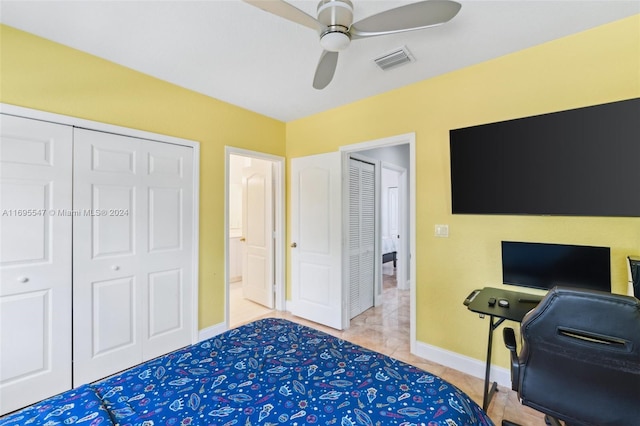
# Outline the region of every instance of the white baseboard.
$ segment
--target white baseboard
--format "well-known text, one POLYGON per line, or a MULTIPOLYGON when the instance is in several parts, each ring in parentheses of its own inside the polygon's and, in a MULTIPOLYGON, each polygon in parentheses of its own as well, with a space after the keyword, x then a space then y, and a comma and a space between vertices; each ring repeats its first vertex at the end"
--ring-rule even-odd
POLYGON ((198 343, 208 339, 216 336, 228 330, 224 322, 199 330, 198 339, 198 343))
POLYGON ((399 290, 409 290, 411 287, 411 281, 409 280, 404 281, 406 282, 398 282, 397 285, 399 290))
POLYGON ((285 311, 291 313, 294 307, 294 302, 291 300, 285 300, 285 304, 284 309, 285 311))
MULTIPOLYGON (((415 350, 415 355, 419 356, 426 359, 457 370, 470 375, 484 380, 485 372, 485 362, 431 345, 422 342, 416 341, 415 350)), ((505 368, 492 365, 490 371, 490 379, 505 387, 511 388, 511 382, 510 371, 505 368)))

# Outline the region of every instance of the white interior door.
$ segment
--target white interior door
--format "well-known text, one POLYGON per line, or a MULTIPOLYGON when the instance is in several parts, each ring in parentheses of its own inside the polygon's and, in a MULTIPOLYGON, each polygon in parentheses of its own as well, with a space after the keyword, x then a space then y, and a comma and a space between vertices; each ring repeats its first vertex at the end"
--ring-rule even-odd
POLYGON ((71 190, 72 128, 68 126, 4 115, 0 116, 0 228, 2 235, 0 246, 0 415, 71 388, 71 190))
POLYGON ((272 163, 265 160, 251 159, 251 166, 243 168, 243 233, 244 239, 243 264, 243 296, 248 299, 272 309, 274 305, 274 232, 272 163))
POLYGON ((349 163, 349 271, 348 277, 350 292, 349 304, 350 308, 349 318, 355 317, 373 306, 374 301, 375 273, 377 264, 375 253, 375 241, 376 237, 375 216, 376 207, 375 168, 373 164, 350 158, 349 163))
POLYGON ((291 159, 291 188, 292 242, 291 246, 292 272, 292 303, 291 312, 297 316, 338 329, 343 329, 342 292, 342 222, 341 153, 337 152, 291 159))
POLYGON ((192 153, 190 148, 77 128, 74 137, 74 210, 79 213, 74 219, 73 267, 74 351, 74 385, 93 381, 169 351, 191 343, 191 293, 193 284, 191 275, 192 249, 192 153))

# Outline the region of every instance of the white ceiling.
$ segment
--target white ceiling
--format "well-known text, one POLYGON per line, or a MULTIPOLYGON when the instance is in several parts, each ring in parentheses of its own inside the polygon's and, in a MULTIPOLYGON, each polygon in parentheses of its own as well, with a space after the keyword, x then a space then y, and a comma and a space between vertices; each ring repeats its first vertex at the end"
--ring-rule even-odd
MULTIPOLYGON (((462 0, 462 9, 454 19, 443 26, 395 35, 356 40, 340 56, 335 76, 331 84, 321 92, 312 88, 311 83, 321 51, 316 32, 267 13, 239 0, 161 1, 118 1, 96 0, 74 1, 29 1, 0 0, 0 22, 86 52, 192 90, 286 122, 484 61, 632 15, 640 13, 640 1, 530 0, 493 1, 462 0), (394 69, 382 72, 372 59, 404 45, 408 47, 417 61, 394 69)), ((391 0, 355 0, 354 21, 382 11, 412 2, 391 0)), ((316 0, 291 0, 292 4, 315 17, 316 0)))

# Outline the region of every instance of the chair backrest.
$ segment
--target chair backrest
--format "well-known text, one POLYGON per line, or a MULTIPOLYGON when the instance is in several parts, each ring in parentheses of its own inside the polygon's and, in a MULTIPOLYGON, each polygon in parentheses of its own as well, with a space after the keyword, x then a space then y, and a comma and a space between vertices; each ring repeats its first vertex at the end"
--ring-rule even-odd
POLYGON ((519 392, 522 403, 573 425, 640 425, 640 301, 633 297, 601 292, 557 287, 550 291, 540 304, 525 317, 521 325, 523 348, 519 356, 520 363, 519 392))

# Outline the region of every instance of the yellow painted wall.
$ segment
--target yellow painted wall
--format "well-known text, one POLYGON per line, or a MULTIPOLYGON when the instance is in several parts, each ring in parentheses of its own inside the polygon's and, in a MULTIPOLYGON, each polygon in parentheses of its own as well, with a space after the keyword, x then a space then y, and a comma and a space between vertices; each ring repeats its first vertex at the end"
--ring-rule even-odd
MULTIPOLYGON (((461 303, 473 289, 487 286, 501 286, 500 240, 508 240, 610 246, 611 250, 613 292, 626 292, 625 256, 640 254, 640 218, 451 215, 450 202, 449 149, 449 130, 457 128, 626 99, 640 96, 640 14, 633 17, 512 54, 299 120, 287 123, 287 158, 337 150, 341 146, 411 132, 416 132, 417 213, 416 282, 417 304, 417 340, 478 359, 485 359, 487 323, 468 311, 461 303), (434 238, 434 224, 450 224, 450 238, 434 238)), ((506 350, 496 350, 494 361, 504 366, 508 366, 506 350)), ((629 196, 638 196, 638 190, 630 189, 629 196)), ((496 338, 496 348, 502 345, 501 339, 496 338)))
POLYGON ((281 122, 179 87, 90 55, 3 25, 0 29, 0 102, 152 132, 198 141, 201 149, 200 170, 200 236, 199 327, 203 328, 224 322, 224 145, 285 156, 285 124, 281 122))

